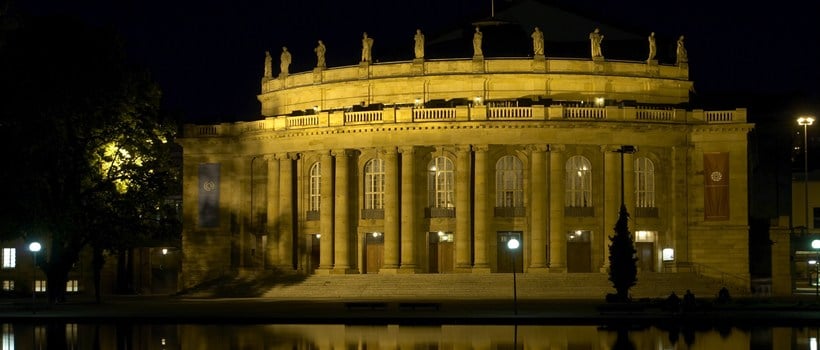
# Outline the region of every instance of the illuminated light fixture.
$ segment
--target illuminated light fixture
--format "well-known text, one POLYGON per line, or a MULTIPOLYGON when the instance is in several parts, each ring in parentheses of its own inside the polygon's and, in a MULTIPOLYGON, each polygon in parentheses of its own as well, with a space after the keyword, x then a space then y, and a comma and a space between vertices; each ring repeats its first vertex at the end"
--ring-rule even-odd
POLYGON ((596 97, 594 100, 595 106, 598 107, 603 107, 605 102, 605 99, 602 97, 596 97))
POLYGON ((381 236, 381 233, 379 232, 372 232, 372 237, 376 238, 381 236))
POLYGON ((442 231, 438 231, 438 233, 437 233, 439 237, 445 236, 443 235, 446 234, 442 231))
POLYGON ((674 256, 674 249, 672 248, 664 248, 662 251, 662 260, 665 261, 674 261, 675 257, 674 256))
POLYGON ((817 260, 815 260, 811 259, 813 260, 808 260, 808 264, 810 265, 814 265, 817 264, 817 260))
POLYGON ((319 239, 321 238, 321 234, 317 234, 319 233, 315 234, 316 238, 319 239))
POLYGON ((313 108, 314 112, 318 113, 320 110, 319 106, 314 106, 313 108))
POLYGON ((431 166, 430 169, 430 171, 437 171, 437 167, 435 166, 431 166))
POLYGON ((820 240, 816 239, 811 242, 811 247, 814 249, 820 249, 820 240))
POLYGON ((482 105, 482 98, 478 96, 475 96, 473 100, 475 105, 478 106, 482 105))
POLYGON ((417 98, 416 98, 414 102, 415 107, 420 107, 422 103, 421 104, 421 99, 417 98))
POLYGON ((162 255, 167 255, 168 251, 168 249, 166 248, 162 248, 161 253, 162 251, 162 255))

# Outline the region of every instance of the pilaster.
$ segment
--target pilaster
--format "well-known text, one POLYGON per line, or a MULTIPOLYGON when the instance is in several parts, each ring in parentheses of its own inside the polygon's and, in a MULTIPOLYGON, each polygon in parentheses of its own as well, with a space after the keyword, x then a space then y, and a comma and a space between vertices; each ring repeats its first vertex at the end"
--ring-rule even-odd
POLYGON ((546 187, 547 189, 546 162, 546 145, 530 145, 531 160, 530 179, 531 186, 530 215, 530 235, 531 239, 530 248, 530 264, 528 268, 528 272, 536 272, 540 270, 546 271, 547 267, 547 229, 546 224, 547 213, 546 208, 547 198, 546 187))
POLYGON ((321 235, 320 240, 320 264, 318 269, 327 274, 333 268, 334 242, 334 232, 333 228, 334 224, 333 205, 333 177, 332 158, 329 151, 323 151, 319 153, 320 165, 320 231, 321 235))
POLYGON ((565 166, 564 161, 564 145, 549 145, 550 163, 550 171, 549 194, 550 204, 549 208, 550 246, 550 262, 549 266, 550 272, 566 272, 566 233, 564 229, 564 216, 565 204, 564 199, 565 195, 564 180, 565 174, 564 170, 565 166))
POLYGON ((401 239, 401 272, 406 273, 415 273, 417 268, 415 258, 416 230, 415 225, 414 184, 413 182, 415 170, 414 163, 414 150, 413 146, 406 146, 398 148, 401 155, 401 239))
POLYGON ((399 266, 399 209, 397 204, 399 199, 398 192, 398 174, 397 151, 396 147, 389 147, 382 150, 385 167, 384 211, 384 258, 382 267, 379 273, 396 273, 399 266))
POLYGON ((474 237, 475 241, 474 252, 474 259, 473 273, 490 273, 490 266, 487 260, 488 246, 488 235, 489 219, 492 215, 489 210, 487 187, 488 155, 488 145, 473 145, 473 150, 475 159, 474 184, 474 203, 475 207, 474 220, 474 237))
POLYGON ((470 189, 471 172, 470 163, 471 154, 469 145, 460 145, 456 147, 456 185, 455 189, 456 209, 456 219, 455 248, 456 252, 455 261, 456 269, 463 271, 468 271, 471 267, 471 227, 470 216, 471 212, 470 189))
POLYGON ((619 146, 611 145, 602 145, 601 150, 604 159, 603 172, 603 186, 604 198, 601 212, 603 216, 603 230, 600 241, 600 247, 602 254, 602 261, 600 271, 604 273, 608 272, 609 266, 608 252, 609 246, 609 241, 608 237, 614 235, 614 229, 618 216, 620 205, 620 183, 619 185, 620 174, 619 153, 615 153, 619 146))
POLYGON ((343 149, 333 150, 332 154, 335 158, 335 204, 334 247, 335 255, 334 268, 333 273, 354 273, 350 262, 351 256, 350 247, 354 246, 350 238, 350 220, 349 207, 350 203, 349 198, 349 185, 348 168, 350 152, 343 149))
POLYGON ((279 159, 279 166, 280 170, 279 181, 279 243, 280 269, 287 270, 294 270, 293 255, 294 230, 293 221, 293 160, 297 158, 295 154, 282 153, 275 156, 279 159))
POLYGON ((265 267, 269 268, 280 265, 279 256, 279 223, 280 219, 279 208, 279 195, 280 161, 275 157, 271 155, 265 157, 268 166, 267 189, 267 225, 266 229, 267 235, 267 243, 265 249, 265 267))

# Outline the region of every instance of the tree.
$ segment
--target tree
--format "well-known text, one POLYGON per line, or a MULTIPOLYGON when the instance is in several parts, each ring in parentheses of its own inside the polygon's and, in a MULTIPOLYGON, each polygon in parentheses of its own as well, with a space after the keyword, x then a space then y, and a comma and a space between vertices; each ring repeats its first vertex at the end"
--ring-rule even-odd
POLYGON ((31 239, 36 238, 48 243, 39 266, 47 275, 47 290, 51 303, 63 296, 68 275, 85 247, 93 247, 95 267, 101 268, 106 251, 130 248, 163 228, 162 202, 178 175, 170 163, 171 142, 176 128, 173 120, 166 120, 159 110, 160 91, 146 72, 128 63, 121 40, 113 31, 90 26, 69 18, 49 17, 45 18, 23 18, 13 31, 2 33, 6 41, 0 52, 0 94, 5 100, 0 106, 0 139, 5 166, 0 174, 0 194, 14 204, 8 210, 0 211, 0 239, 20 238, 31 239))
POLYGON ((634 247, 631 234, 628 228, 628 222, 629 216, 625 204, 621 203, 618 220, 614 228, 615 234, 609 238, 611 242, 609 249, 609 281, 611 281, 616 291, 613 301, 618 301, 620 302, 629 301, 629 289, 637 283, 637 264, 636 251, 634 247))

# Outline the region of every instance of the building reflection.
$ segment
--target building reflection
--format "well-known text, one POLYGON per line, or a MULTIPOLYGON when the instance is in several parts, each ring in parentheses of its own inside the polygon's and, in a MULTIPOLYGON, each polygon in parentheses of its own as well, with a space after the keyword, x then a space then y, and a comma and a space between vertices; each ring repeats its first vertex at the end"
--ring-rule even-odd
POLYGON ((816 349, 820 331, 816 328, 795 327, 771 328, 767 327, 751 328, 723 327, 703 329, 677 326, 672 327, 618 328, 592 326, 482 325, 407 326, 391 325, 356 326, 340 325, 222 325, 218 324, 158 325, 50 323, 46 324, 2 324, 2 350, 55 349, 126 349, 130 350, 151 349, 173 350, 192 349, 202 350, 215 349, 310 349, 327 350, 350 349, 609 349, 617 350, 632 349, 778 349, 816 349))

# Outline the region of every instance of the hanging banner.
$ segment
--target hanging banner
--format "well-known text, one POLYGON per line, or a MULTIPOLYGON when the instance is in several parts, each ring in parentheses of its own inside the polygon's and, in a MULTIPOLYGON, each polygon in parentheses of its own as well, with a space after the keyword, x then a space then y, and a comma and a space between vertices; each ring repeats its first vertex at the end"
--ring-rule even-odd
POLYGON ((204 163, 199 165, 198 173, 199 177, 198 205, 199 221, 199 227, 219 227, 219 205, 220 163, 204 163))
POLYGON ((705 220, 729 220, 729 206, 730 202, 729 195, 729 154, 726 152, 713 152, 711 153, 704 153, 704 182, 705 186, 704 195, 704 206, 705 220))

